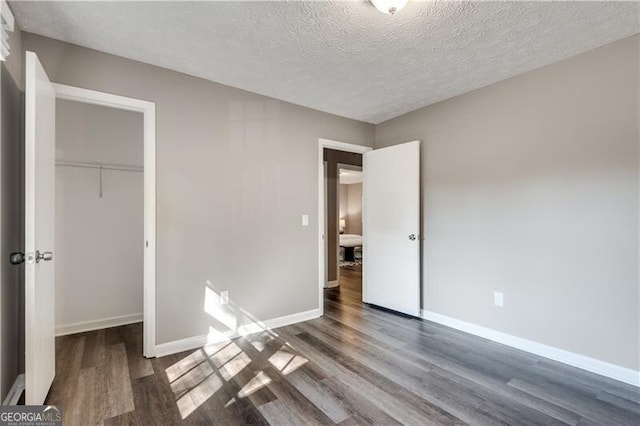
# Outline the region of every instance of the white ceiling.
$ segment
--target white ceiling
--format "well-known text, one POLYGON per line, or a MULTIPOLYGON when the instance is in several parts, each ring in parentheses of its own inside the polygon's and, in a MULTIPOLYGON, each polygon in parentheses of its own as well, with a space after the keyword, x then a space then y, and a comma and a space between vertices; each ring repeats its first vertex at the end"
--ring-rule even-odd
POLYGON ((343 2, 303 1, 127 2, 12 2, 17 21, 24 30, 156 65, 331 113, 372 123, 378 123, 426 105, 461 94, 640 32, 640 7, 638 2, 428 2, 410 1, 406 8, 393 16, 380 13, 365 0, 343 2))

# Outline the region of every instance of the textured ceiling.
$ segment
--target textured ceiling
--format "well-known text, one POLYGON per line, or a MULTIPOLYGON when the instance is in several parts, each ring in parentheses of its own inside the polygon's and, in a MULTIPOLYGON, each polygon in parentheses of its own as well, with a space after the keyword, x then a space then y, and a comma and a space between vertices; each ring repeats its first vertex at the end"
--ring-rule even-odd
POLYGON ((259 1, 199 2, 12 2, 19 26, 24 30, 156 65, 331 113, 372 123, 378 123, 426 105, 467 92, 631 35, 640 31, 639 2, 409 2, 405 9, 393 16, 380 13, 365 0, 344 2, 259 1))

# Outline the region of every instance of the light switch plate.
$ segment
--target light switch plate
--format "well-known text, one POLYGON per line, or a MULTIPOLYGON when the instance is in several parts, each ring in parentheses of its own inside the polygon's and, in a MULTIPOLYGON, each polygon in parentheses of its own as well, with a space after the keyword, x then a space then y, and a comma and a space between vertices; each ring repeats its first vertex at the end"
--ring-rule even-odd
POLYGON ((499 307, 503 307, 504 305, 504 296, 503 292, 495 291, 494 292, 494 305, 499 307))
POLYGON ((302 217, 302 226, 308 226, 309 224, 309 215, 305 214, 303 214, 302 217))

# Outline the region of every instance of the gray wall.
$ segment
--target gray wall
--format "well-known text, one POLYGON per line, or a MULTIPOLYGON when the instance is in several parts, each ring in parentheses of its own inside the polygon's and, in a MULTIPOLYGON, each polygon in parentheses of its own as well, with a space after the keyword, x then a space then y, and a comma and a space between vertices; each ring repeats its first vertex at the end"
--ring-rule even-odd
POLYGON ((231 303, 251 316, 264 320, 318 308, 317 173, 319 137, 365 145, 373 143, 374 129, 372 125, 338 117, 171 71, 23 32, 23 47, 38 54, 50 78, 57 82, 156 102, 157 137, 157 344, 208 333, 209 327, 220 328, 221 323, 203 309, 208 283, 216 290, 229 289, 231 303), (310 226, 301 226, 302 214, 310 215, 310 226))
POLYGON ((401 116, 376 126, 376 148, 417 139, 422 141, 424 256, 423 308, 428 310, 633 369, 640 369, 639 220, 639 36, 635 36, 496 84, 401 116), (505 307, 493 307, 493 290, 504 291, 505 307))
POLYGON ((339 186, 339 220, 345 220, 345 227, 344 231, 346 232, 346 228, 348 227, 347 219, 348 197, 348 185, 340 183, 339 186))
POLYGON ((346 215, 347 233, 362 235, 362 183, 356 183, 347 185, 347 202, 346 215))
POLYGON ((344 219, 346 224, 344 232, 346 234, 355 234, 362 235, 362 183, 355 183, 353 184, 340 184, 340 209, 339 218, 344 219))
MULTIPOLYGON (((93 169, 57 166, 56 171, 56 328, 74 324, 98 321, 116 317, 143 314, 143 172, 103 170, 103 195, 99 196, 99 170, 93 169)), ((56 104, 56 158, 65 161, 110 163, 143 166, 143 114, 134 112, 59 99, 56 104)))
POLYGON ((11 265, 9 261, 10 253, 22 251, 23 243, 22 223, 23 209, 23 166, 22 121, 21 117, 22 103, 22 95, 7 68, 2 63, 0 75, 0 230, 0 402, 4 399, 18 374, 22 372, 23 356, 22 340, 24 323, 21 318, 23 294, 22 286, 23 266, 11 265))

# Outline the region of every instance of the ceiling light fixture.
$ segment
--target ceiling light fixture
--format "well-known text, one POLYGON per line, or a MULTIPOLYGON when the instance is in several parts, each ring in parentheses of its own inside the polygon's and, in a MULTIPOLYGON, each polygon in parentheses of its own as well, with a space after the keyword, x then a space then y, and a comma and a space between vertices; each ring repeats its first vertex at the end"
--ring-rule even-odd
POLYGON ((369 0, 372 5, 377 9, 382 12, 386 14, 394 14, 399 11, 403 9, 407 4, 408 0, 369 0))

